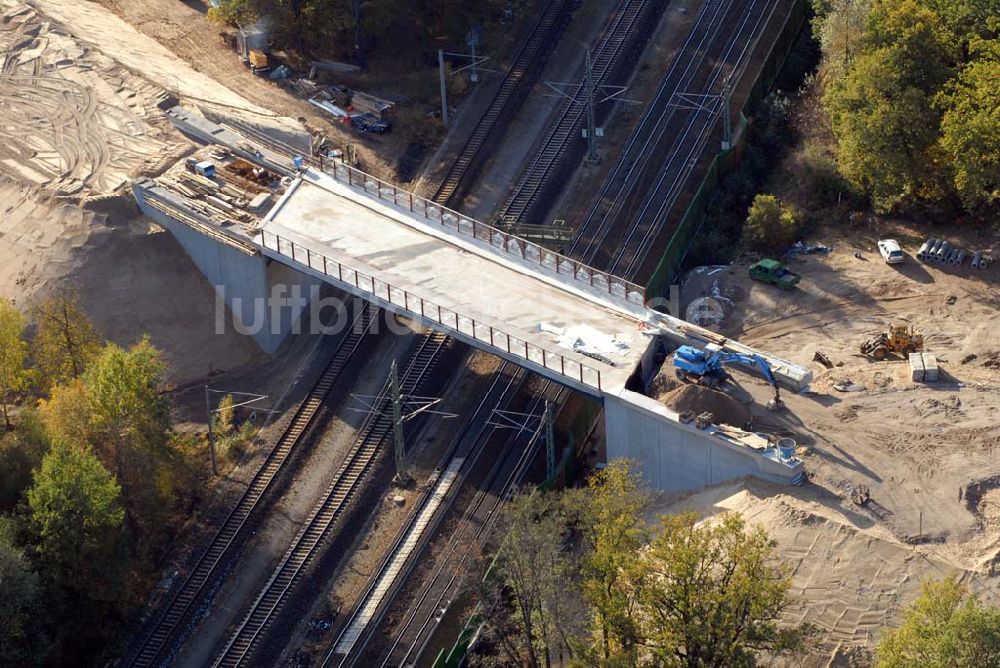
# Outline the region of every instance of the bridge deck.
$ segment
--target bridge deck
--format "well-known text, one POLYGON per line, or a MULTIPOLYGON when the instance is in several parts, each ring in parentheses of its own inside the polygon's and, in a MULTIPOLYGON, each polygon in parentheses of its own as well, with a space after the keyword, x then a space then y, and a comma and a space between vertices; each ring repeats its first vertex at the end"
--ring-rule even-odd
POLYGON ((392 302, 396 306, 474 338, 482 347, 515 358, 524 358, 575 384, 617 395, 649 346, 649 338, 637 328, 641 318, 631 312, 627 301, 601 296, 582 284, 495 249, 473 237, 463 237, 389 202, 373 198, 329 176, 308 170, 267 215, 259 240, 271 257, 304 265, 341 284, 392 302), (572 343, 581 339, 590 355, 571 349, 572 343))

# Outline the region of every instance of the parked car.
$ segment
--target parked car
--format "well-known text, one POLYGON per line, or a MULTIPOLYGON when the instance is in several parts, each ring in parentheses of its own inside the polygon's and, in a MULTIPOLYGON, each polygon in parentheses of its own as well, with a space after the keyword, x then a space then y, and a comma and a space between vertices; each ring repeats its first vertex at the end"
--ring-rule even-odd
POLYGON ((905 257, 897 241, 892 239, 884 239, 877 242, 878 249, 885 262, 891 264, 900 263, 904 261, 905 257))
POLYGON ((801 277, 797 274, 788 270, 782 263, 772 259, 765 258, 752 265, 749 269, 749 274, 752 279, 771 284, 776 285, 783 289, 790 289, 799 283, 801 277))
POLYGON ((350 122, 353 128, 361 132, 367 133, 384 134, 390 131, 391 127, 391 123, 369 112, 351 116, 350 122))

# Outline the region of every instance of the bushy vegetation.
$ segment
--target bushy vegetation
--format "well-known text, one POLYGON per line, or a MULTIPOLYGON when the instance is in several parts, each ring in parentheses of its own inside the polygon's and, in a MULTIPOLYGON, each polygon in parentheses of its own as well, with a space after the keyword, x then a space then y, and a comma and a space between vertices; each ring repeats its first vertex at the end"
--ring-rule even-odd
POLYGON ((783 86, 792 94, 772 93, 755 112, 739 166, 722 177, 718 192, 708 206, 707 219, 686 257, 686 265, 729 262, 744 249, 778 254, 788 245, 782 234, 768 245, 754 229, 744 229, 755 196, 771 192, 797 210, 800 235, 821 223, 844 223, 867 212, 913 214, 941 222, 964 217, 995 222, 1000 210, 1000 5, 994 0, 812 0, 811 41, 800 40, 786 62, 783 86), (809 61, 810 49, 819 47, 818 63, 809 61), (801 78, 793 75, 815 67, 815 71, 801 78))
POLYGON ((507 535, 483 587, 482 602, 487 623, 486 642, 496 653, 475 658, 481 664, 544 666, 555 664, 589 666, 753 666, 762 651, 778 652, 797 648, 806 629, 780 629, 776 622, 787 601, 789 579, 784 569, 773 561, 774 544, 760 528, 748 528, 738 516, 728 515, 717 524, 701 525, 694 514, 662 517, 658 526, 648 527, 645 517, 650 502, 629 462, 617 461, 592 477, 586 487, 557 493, 525 492, 515 497, 504 510, 500 535, 507 535))
POLYGON ((884 631, 877 647, 875 668, 908 668, 912 666, 962 668, 975 668, 1000 665, 1000 610, 985 606, 952 576, 939 581, 923 582, 921 595, 904 610, 902 624, 897 628, 884 631))
MULTIPOLYGON (((0 300, 0 381, 7 427, 0 436, 0 644, 0 666, 98 665, 117 657, 122 632, 143 603, 161 565, 166 546, 205 485, 205 445, 173 432, 169 406, 163 392, 165 366, 161 353, 145 338, 127 348, 102 341, 70 293, 43 302, 34 312, 35 336, 26 338, 27 319, 8 300, 0 300)), ((244 426, 237 426, 231 409, 223 412, 233 449, 253 436, 244 426)))
POLYGON ((708 206, 707 219, 694 241, 686 259, 688 266, 728 262, 739 252, 745 239, 743 231, 751 205, 765 186, 769 175, 798 139, 793 114, 795 102, 791 97, 775 92, 765 98, 756 111, 748 142, 744 149, 738 166, 722 178, 719 189, 708 206))
POLYGON ((789 205, 782 202, 774 195, 766 194, 758 194, 751 204, 744 229, 744 236, 747 244, 752 247, 764 249, 771 247, 777 247, 788 246, 796 240, 799 230, 799 222, 793 208, 789 205))
POLYGON ((325 54, 347 59, 362 61, 365 53, 381 50, 396 52, 405 47, 425 51, 430 60, 441 46, 464 45, 468 31, 476 27, 492 32, 491 28, 506 22, 527 3, 517 0, 480 0, 472 3, 461 0, 344 0, 337 2, 326 0, 221 0, 218 8, 211 11, 218 20, 248 28, 260 21, 278 44, 305 53, 325 54))
POLYGON ((921 206, 945 212, 959 208, 984 218, 1000 212, 1000 81, 1000 12, 994 0, 817 0, 814 27, 823 47, 823 106, 829 115, 837 146, 837 162, 840 172, 854 186, 868 195, 877 210, 884 212, 921 206))

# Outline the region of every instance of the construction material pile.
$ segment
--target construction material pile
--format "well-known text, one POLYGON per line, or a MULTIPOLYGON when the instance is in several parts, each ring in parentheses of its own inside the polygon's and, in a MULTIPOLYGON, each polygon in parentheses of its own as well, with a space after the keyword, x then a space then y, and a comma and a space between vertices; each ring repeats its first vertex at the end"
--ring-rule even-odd
POLYGON ((706 412, 712 413, 716 423, 726 424, 741 428, 747 425, 750 419, 750 412, 743 404, 725 393, 698 385, 686 384, 671 391, 662 396, 661 400, 669 408, 680 413, 691 411, 697 415, 706 412))
MULTIPOLYGON (((948 240, 930 238, 922 244, 917 254, 917 258, 926 262, 937 262, 957 266, 962 265, 967 255, 966 250, 953 246, 948 240)), ((970 265, 976 269, 983 269, 987 268, 992 259, 981 251, 967 254, 971 259, 970 265)))

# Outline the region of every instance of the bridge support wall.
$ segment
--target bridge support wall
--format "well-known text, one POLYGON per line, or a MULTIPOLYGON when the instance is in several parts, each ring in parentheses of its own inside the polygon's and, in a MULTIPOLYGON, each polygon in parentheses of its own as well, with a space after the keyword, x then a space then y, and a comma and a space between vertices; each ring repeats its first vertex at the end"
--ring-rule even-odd
POLYGON ((258 346, 266 353, 274 353, 300 321, 309 299, 311 286, 319 286, 323 282, 260 254, 249 254, 211 238, 145 204, 140 196, 137 201, 144 214, 168 230, 181 245, 215 289, 217 306, 215 320, 216 330, 234 328, 241 333, 251 335, 258 346), (292 295, 301 296, 299 303, 278 303, 274 298, 287 300, 292 295))
POLYGON ((636 461, 651 488, 668 492, 683 492, 749 475, 785 484, 797 483, 802 477, 802 463, 797 460, 786 462, 767 457, 759 451, 725 440, 709 431, 699 430, 692 425, 681 424, 664 405, 643 395, 626 390, 621 396, 605 396, 604 403, 607 459, 626 458, 636 461))

